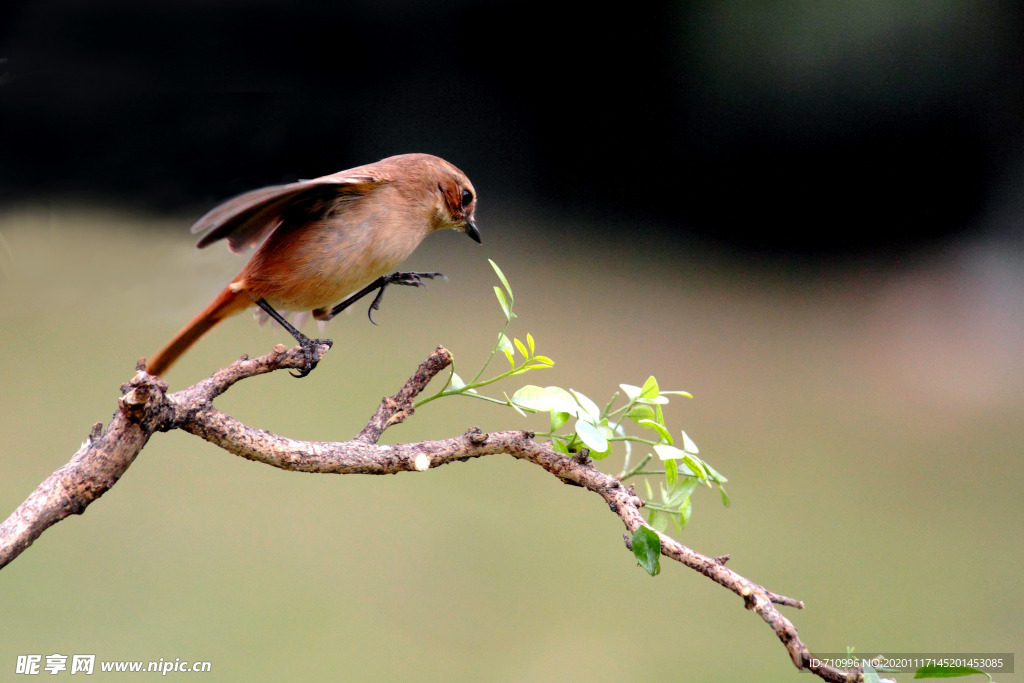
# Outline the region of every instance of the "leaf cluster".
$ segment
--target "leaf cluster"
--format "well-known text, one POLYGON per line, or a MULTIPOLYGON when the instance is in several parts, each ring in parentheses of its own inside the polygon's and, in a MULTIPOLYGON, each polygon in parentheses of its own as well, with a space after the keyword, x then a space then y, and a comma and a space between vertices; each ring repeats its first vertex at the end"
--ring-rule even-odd
POLYGON ((441 397, 461 395, 511 407, 525 417, 527 413, 549 413, 549 429, 536 435, 550 438, 555 449, 568 455, 584 450, 597 461, 607 458, 617 450, 623 453, 623 467, 617 478, 622 480, 643 476, 647 495, 645 500, 650 526, 663 531, 671 524, 681 533, 691 517, 691 496, 699 485, 718 488, 724 505, 730 503, 723 484, 728 480, 699 456, 699 448, 685 431, 680 429, 676 438, 666 422, 664 408, 673 396, 692 398, 686 391, 662 390, 653 375, 641 385, 622 384, 602 407, 581 392, 556 386, 525 385, 503 399, 483 394, 478 390, 502 380, 532 371, 551 368, 555 363, 551 358, 537 353, 535 338, 528 332, 524 341, 508 335, 508 330, 515 317, 513 291, 506 277, 494 261, 489 261, 501 285, 493 288, 505 322, 487 359, 471 380, 465 381, 455 370, 454 361, 448 380, 439 392, 418 402, 417 407, 441 397), (490 364, 500 354, 506 358, 509 368, 482 380, 490 364), (634 449, 643 451, 634 464, 634 449), (657 493, 652 486, 650 476, 657 479, 657 493), (652 460, 661 465, 649 469, 652 460))

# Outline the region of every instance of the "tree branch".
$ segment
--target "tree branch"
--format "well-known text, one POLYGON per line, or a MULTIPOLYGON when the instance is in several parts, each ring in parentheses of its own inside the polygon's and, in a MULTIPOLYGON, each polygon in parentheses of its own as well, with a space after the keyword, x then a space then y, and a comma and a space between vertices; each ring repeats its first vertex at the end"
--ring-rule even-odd
MULTIPOLYGON (((366 425, 353 440, 344 442, 298 441, 247 426, 213 407, 213 400, 239 381, 276 370, 302 368, 305 361, 301 346, 290 349, 278 344, 268 355, 253 359, 245 357, 189 388, 168 395, 165 382, 145 372, 145 362, 139 360, 134 378, 123 386, 117 409, 105 430, 98 423, 69 463, 51 474, 0 526, 0 569, 12 561, 48 528, 72 514, 79 514, 117 482, 155 432, 182 429, 243 458, 288 470, 315 473, 348 474, 394 474, 404 471, 422 471, 475 457, 504 454, 533 463, 567 484, 582 487, 600 496, 625 525, 627 548, 633 533, 645 523, 641 511, 643 501, 617 479, 596 469, 585 453, 570 457, 556 451, 549 444, 536 442, 531 431, 482 432, 475 428, 450 439, 391 445, 376 444, 386 428, 405 420, 413 413, 413 399, 452 361, 449 352, 439 345, 395 395, 384 398, 366 425)), ((741 597, 746 607, 759 615, 778 636, 798 669, 811 671, 824 680, 838 682, 860 680, 860 669, 843 670, 819 664, 799 638, 795 626, 777 610, 776 605, 802 608, 804 603, 772 592, 724 566, 729 557, 707 557, 659 532, 662 555, 697 571, 741 597)))

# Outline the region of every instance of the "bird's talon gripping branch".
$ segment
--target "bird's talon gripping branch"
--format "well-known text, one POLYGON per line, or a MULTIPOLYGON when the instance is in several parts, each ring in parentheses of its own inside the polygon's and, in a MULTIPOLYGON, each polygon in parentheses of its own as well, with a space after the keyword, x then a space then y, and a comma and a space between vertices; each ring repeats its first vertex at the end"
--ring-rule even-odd
POLYGON ((291 373, 293 377, 300 378, 307 376, 316 366, 320 360, 319 349, 320 345, 333 346, 333 341, 329 339, 311 339, 305 335, 292 325, 288 321, 263 299, 259 299, 255 303, 290 333, 303 350, 305 361, 304 367, 297 373, 291 373))
POLYGON ((303 335, 303 339, 298 340, 304 354, 305 364, 303 368, 297 372, 289 373, 294 377, 299 378, 306 377, 317 365, 320 359, 319 348, 322 344, 330 348, 333 344, 333 340, 329 339, 311 339, 303 335))

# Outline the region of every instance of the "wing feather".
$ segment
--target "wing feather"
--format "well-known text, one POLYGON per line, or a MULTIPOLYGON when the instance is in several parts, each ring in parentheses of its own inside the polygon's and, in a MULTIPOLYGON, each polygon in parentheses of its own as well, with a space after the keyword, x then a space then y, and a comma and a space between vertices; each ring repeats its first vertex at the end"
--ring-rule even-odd
POLYGON ((374 188, 391 181, 388 177, 371 169, 361 167, 315 179, 257 189, 235 197, 217 206, 197 220, 191 228, 191 233, 205 233, 197 243, 197 247, 202 248, 222 239, 227 239, 229 249, 235 253, 240 253, 263 242, 272 232, 286 221, 298 218, 309 218, 334 206, 338 200, 344 201, 359 198, 374 188))

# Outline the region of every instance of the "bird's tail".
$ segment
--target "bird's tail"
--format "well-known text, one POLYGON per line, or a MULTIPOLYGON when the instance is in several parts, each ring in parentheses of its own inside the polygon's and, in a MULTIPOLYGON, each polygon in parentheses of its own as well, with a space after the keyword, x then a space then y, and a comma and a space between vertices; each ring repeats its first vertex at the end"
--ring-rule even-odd
POLYGON ((161 375, 204 334, 215 325, 226 318, 245 309, 254 302, 245 292, 236 292, 229 286, 224 289, 208 306, 188 323, 159 351, 148 361, 147 372, 152 375, 161 375))

